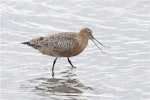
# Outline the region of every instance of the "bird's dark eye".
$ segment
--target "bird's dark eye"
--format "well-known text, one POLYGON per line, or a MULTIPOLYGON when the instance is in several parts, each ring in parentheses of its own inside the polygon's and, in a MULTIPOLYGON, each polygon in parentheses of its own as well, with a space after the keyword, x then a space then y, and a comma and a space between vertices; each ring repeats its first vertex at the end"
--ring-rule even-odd
POLYGON ((92 34, 90 30, 88 33, 91 34, 92 34))

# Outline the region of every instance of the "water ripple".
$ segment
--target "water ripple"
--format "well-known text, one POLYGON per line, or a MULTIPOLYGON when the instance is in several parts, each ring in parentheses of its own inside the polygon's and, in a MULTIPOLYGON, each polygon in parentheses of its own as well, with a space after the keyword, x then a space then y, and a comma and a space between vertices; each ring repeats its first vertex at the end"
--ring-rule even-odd
POLYGON ((149 0, 113 0, 109 1, 105 0, 86 0, 66 1, 56 0, 55 2, 51 0, 47 1, 39 0, 3 0, 0 5, 2 18, 1 23, 2 28, 0 45, 1 61, 1 75, 0 79, 1 83, 1 99, 13 100, 32 100, 33 98, 37 100, 47 100, 51 99, 56 100, 60 99, 75 100, 85 99, 94 100, 100 100, 98 99, 107 100, 149 100, 149 85, 150 83, 149 78, 150 74, 149 70, 150 62, 149 30, 150 22, 149 4, 150 4, 149 0), (20 43, 26 41, 32 38, 49 35, 55 33, 65 31, 79 31, 82 27, 87 27, 91 28, 95 37, 102 43, 111 47, 111 48, 100 47, 107 53, 103 55, 91 41, 82 54, 75 57, 71 57, 71 60, 77 68, 73 70, 68 63, 66 58, 59 59, 55 67, 55 77, 51 78, 51 69, 54 58, 42 54, 32 48, 20 43))

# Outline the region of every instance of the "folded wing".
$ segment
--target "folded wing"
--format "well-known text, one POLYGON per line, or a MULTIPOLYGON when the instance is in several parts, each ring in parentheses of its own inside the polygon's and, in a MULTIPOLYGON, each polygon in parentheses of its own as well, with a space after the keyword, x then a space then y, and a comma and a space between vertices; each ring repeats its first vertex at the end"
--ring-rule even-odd
POLYGON ((62 52, 71 50, 75 48, 79 43, 78 39, 80 38, 76 36, 78 35, 74 33, 69 34, 71 33, 61 33, 59 34, 51 35, 46 37, 42 37, 34 39, 33 38, 30 42, 30 46, 34 47, 35 48, 36 46, 36 49, 45 48, 56 51, 58 51, 62 52))

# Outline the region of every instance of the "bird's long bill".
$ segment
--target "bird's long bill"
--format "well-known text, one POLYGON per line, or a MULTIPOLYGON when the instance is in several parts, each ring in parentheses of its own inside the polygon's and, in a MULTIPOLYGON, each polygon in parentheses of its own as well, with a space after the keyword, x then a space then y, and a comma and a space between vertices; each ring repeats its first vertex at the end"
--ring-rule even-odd
POLYGON ((96 44, 96 42, 103 46, 103 47, 108 47, 108 46, 103 45, 101 42, 99 42, 98 40, 93 37, 92 37, 92 39, 91 39, 95 45, 98 47, 99 50, 101 50, 101 52, 105 54, 105 52, 96 44), (94 40, 96 40, 94 41, 94 40), (95 41, 97 41, 95 42, 95 41))

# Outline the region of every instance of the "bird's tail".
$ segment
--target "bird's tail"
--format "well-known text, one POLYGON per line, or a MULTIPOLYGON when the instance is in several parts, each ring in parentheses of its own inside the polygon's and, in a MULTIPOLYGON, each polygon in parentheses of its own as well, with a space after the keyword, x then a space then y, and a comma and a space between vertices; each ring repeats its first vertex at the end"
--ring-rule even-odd
POLYGON ((36 49, 40 49, 42 47, 39 45, 32 44, 29 42, 22 42, 22 44, 25 44, 30 46, 36 49))
POLYGON ((20 44, 25 44, 29 45, 31 43, 29 42, 23 42, 20 44))

